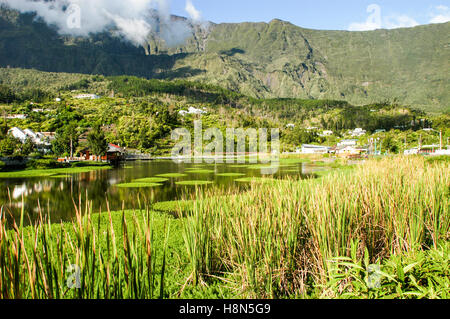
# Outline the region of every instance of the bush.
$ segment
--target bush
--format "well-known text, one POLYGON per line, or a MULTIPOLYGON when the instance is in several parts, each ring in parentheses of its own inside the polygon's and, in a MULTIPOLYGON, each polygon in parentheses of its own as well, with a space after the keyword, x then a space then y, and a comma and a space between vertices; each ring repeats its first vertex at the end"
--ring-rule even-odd
POLYGON ((57 168, 64 166, 56 161, 57 160, 51 159, 34 159, 30 161, 29 161, 27 165, 28 168, 37 169, 57 168))
POLYGON ((29 157, 36 160, 37 159, 42 159, 42 154, 38 152, 34 152, 30 154, 29 153, 29 157))
POLYGON ((2 171, 6 165, 3 161, 0 160, 0 171, 2 171))

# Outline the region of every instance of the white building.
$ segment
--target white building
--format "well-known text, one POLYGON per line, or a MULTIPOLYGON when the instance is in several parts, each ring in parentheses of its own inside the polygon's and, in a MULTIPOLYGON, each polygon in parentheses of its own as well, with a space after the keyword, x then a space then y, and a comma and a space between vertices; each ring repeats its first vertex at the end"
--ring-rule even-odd
POLYGON ((51 149, 51 141, 54 137, 54 134, 50 133, 46 133, 36 132, 30 129, 21 130, 20 128, 14 127, 7 132, 17 139, 22 143, 24 143, 28 140, 31 140, 36 146, 40 151, 44 151, 51 149))
POLYGON ((359 140, 354 139, 351 139, 347 140, 342 140, 339 144, 338 142, 338 147, 352 146, 356 146, 358 141, 359 140))
POLYGON ((7 115, 6 118, 7 119, 19 119, 24 120, 22 119, 27 119, 27 115, 23 114, 15 114, 11 115, 7 115))
POLYGON ((450 156, 450 149, 441 149, 443 150, 438 150, 432 155, 440 156, 445 155, 450 156))
POLYGON ((12 127, 8 132, 10 134, 15 138, 20 140, 24 144, 28 137, 26 133, 20 129, 16 127, 12 127))
POLYGON ((303 144, 301 153, 304 154, 326 154, 329 152, 330 148, 326 146, 322 146, 314 145, 303 144))
POLYGON ((98 99, 101 97, 95 94, 81 94, 76 96, 75 95, 75 99, 98 99))
POLYGON ((404 155, 417 155, 418 153, 418 148, 411 148, 413 149, 406 150, 404 151, 404 155))
POLYGON ((351 131, 349 131, 349 134, 353 137, 359 137, 364 135, 368 132, 367 131, 362 129, 363 128, 356 128, 355 130, 351 131))
POLYGON ((295 124, 291 123, 290 123, 286 125, 286 128, 293 128, 291 129, 295 128, 295 124))

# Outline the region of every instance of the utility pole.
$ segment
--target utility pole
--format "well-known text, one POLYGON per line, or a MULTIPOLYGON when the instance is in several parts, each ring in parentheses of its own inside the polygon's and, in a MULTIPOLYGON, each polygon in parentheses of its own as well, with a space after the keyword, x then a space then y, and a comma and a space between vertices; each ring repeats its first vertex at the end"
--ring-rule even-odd
POLYGON ((442 134, 442 130, 440 130, 440 150, 444 149, 443 148, 443 141, 442 134))
POLYGON ((71 135, 70 146, 70 158, 72 161, 73 155, 73 138, 71 135))
POLYGON ((420 153, 422 146, 422 134, 420 134, 419 141, 419 150, 418 150, 420 153))

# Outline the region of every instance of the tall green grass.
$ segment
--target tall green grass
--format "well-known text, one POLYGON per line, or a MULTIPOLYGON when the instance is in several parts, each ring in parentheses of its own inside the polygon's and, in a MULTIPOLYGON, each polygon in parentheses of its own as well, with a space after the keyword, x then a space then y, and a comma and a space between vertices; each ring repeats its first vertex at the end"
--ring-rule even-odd
POLYGON ((335 258, 354 256, 355 263, 364 259, 369 263, 380 263, 395 255, 418 254, 431 248, 438 249, 450 239, 449 187, 450 183, 449 167, 448 163, 427 164, 423 159, 398 157, 377 161, 372 161, 360 166, 350 173, 337 171, 324 177, 320 181, 280 182, 273 184, 253 184, 252 189, 244 195, 219 198, 207 194, 193 206, 192 212, 185 213, 185 243, 191 263, 193 277, 197 283, 211 276, 220 276, 242 296, 265 298, 304 297, 317 292, 317 287, 326 287, 336 266, 335 258))
POLYGON ((50 218, 39 209, 40 218, 34 225, 26 228, 23 226, 24 216, 23 210, 19 223, 13 222, 12 228, 7 227, 6 209, 2 208, 0 219, 0 298, 31 298, 35 299, 62 298, 81 298, 85 299, 100 298, 113 299, 142 298, 162 298, 164 294, 165 259, 170 225, 167 226, 164 248, 158 249, 155 243, 155 230, 153 218, 149 210, 133 213, 131 219, 127 219, 124 211, 121 216, 121 223, 112 222, 118 218, 108 210, 107 216, 93 215, 89 202, 83 208, 80 200, 76 210, 76 218, 72 223, 52 224, 50 218), (77 278, 76 269, 80 270, 77 278), (141 217, 138 222, 137 213, 141 217), (156 261, 162 259, 162 264, 156 261), (70 266, 75 264, 78 268, 70 266))
POLYGON ((55 224, 44 210, 38 207, 39 218, 32 226, 24 227, 26 212, 22 211, 20 218, 14 219, 4 205, 0 212, 0 298, 86 298, 154 298, 210 295, 259 298, 448 298, 450 294, 449 266, 450 256, 450 215, 449 211, 450 179, 448 162, 430 163, 419 157, 395 158, 371 161, 350 170, 338 170, 315 180, 285 180, 268 183, 251 183, 245 193, 230 191, 198 188, 194 200, 150 205, 143 209, 138 199, 136 211, 109 212, 93 215, 91 204, 78 202, 74 222, 55 224), (369 287, 367 269, 373 263, 381 266, 380 289, 369 287), (74 279, 72 265, 79 267, 79 289, 69 288, 74 279), (154 210, 167 211, 177 218, 168 217, 156 220, 154 210))

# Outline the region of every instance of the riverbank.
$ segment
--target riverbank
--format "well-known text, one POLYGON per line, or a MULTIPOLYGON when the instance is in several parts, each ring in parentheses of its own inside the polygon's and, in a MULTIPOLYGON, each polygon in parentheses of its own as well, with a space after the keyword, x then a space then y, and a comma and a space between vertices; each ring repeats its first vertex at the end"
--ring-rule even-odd
POLYGON ((449 175, 449 164, 445 162, 428 163, 421 157, 372 160, 350 170, 335 170, 320 179, 298 181, 290 179, 265 183, 251 183, 251 188, 243 194, 232 192, 217 197, 209 191, 196 193, 195 201, 162 203, 131 211, 94 214, 90 208, 81 204, 75 222, 56 225, 45 223, 45 213, 36 228, 20 228, 21 222, 17 221, 16 231, 0 228, 2 297, 41 298, 55 297, 78 298, 306 298, 444 298, 450 297, 449 264, 450 248, 449 175), (80 268, 80 289, 67 289, 66 282, 70 272, 60 266, 75 264, 80 268), (381 272, 373 274, 368 271, 378 267, 381 272))

